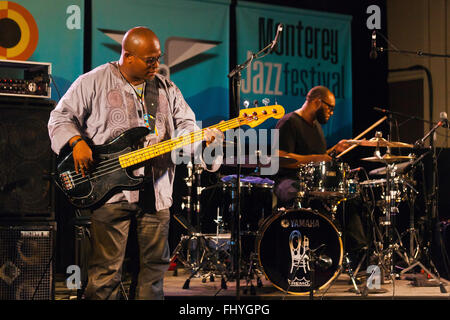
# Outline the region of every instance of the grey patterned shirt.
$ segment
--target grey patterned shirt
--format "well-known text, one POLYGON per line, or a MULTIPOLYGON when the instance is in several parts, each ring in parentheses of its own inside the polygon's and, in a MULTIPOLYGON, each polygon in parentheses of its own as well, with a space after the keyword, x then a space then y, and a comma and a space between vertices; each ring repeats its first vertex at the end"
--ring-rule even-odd
MULTIPOLYGON (((135 127, 146 126, 142 115, 145 113, 133 89, 120 73, 116 62, 102 65, 76 79, 51 113, 48 125, 49 134, 53 151, 58 154, 61 150, 73 136, 80 135, 91 140, 96 145, 103 144, 129 129, 135 127)), ((147 136, 146 140, 147 145, 174 138, 199 129, 196 123, 194 113, 184 99, 178 87, 171 81, 158 73, 155 78, 157 82, 159 95, 158 106, 156 113, 156 124, 157 134, 151 134, 147 136)), ((172 161, 170 153, 152 159, 150 169, 145 174, 153 176, 156 203, 155 204, 157 210, 168 209, 172 204, 172 195, 175 166, 172 161)), ((125 200, 132 203, 139 200, 139 191, 122 191, 111 198, 108 203, 116 202, 125 200)), ((215 171, 220 167, 221 159, 212 165, 211 171, 215 171)), ((198 144, 185 148, 190 152, 197 148, 198 144)), ((144 174, 144 169, 137 169, 134 174, 144 174)))

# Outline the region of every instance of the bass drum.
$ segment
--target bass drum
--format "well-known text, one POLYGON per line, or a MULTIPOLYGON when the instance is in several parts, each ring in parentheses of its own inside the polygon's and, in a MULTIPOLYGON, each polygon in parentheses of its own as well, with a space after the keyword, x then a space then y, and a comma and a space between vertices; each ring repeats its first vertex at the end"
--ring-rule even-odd
POLYGON ((324 215, 311 209, 290 209, 281 211, 267 219, 262 225, 256 243, 260 266, 268 279, 279 290, 293 294, 304 294, 310 292, 312 282, 314 290, 321 289, 325 287, 338 276, 343 258, 343 246, 340 233, 333 223, 324 215), (316 271, 311 279, 312 262, 309 257, 309 250, 313 250, 318 262, 315 267, 316 271))

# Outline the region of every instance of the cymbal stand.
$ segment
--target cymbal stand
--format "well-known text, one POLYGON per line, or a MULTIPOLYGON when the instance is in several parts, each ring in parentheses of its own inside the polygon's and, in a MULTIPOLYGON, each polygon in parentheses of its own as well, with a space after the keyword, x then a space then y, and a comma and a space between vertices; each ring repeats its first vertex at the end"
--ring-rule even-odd
MULTIPOLYGON (((409 256, 405 254, 405 256, 400 255, 404 260, 407 263, 408 267, 412 265, 419 256, 421 248, 421 244, 419 238, 418 231, 415 227, 415 223, 414 212, 416 197, 419 193, 411 184, 406 181, 401 181, 406 184, 410 191, 410 197, 409 206, 410 208, 409 227, 400 237, 400 239, 409 233, 409 256)), ((427 151, 415 160, 410 162, 407 167, 404 168, 404 172, 408 168, 414 172, 419 164, 421 165, 423 171, 423 163, 421 162, 425 156, 426 156, 432 151, 427 151)), ((400 274, 404 273, 403 270, 400 274)))
MULTIPOLYGON (((438 127, 448 127, 448 121, 441 121, 437 124, 420 140, 416 141, 415 146, 422 146, 427 138, 431 136, 430 143, 430 152, 432 156, 432 177, 431 198, 431 202, 426 205, 431 205, 431 223, 433 226, 438 218, 438 207, 437 198, 438 194, 437 179, 437 164, 436 149, 433 142, 433 136, 438 127)), ((434 270, 435 274, 425 267, 423 263, 420 260, 420 255, 412 261, 409 267, 401 271, 401 274, 405 273, 417 266, 419 266, 439 284, 440 289, 441 293, 447 293, 444 282, 441 280, 440 276, 431 258, 429 253, 429 249, 431 244, 431 237, 430 235, 432 227, 428 226, 428 234, 426 243, 423 247, 423 251, 430 265, 434 270)))
MULTIPOLYGON (((377 260, 380 267, 381 275, 381 284, 385 283, 384 280, 384 274, 388 273, 393 280, 393 255, 394 245, 392 244, 394 219, 398 210, 398 208, 391 202, 395 200, 392 191, 391 177, 393 173, 395 173, 393 165, 384 160, 384 159, 380 152, 380 147, 378 144, 374 152, 374 156, 382 161, 386 166, 386 187, 382 195, 384 197, 381 209, 383 215, 378 222, 384 228, 384 232, 381 232, 377 225, 377 223, 374 219, 373 213, 377 207, 377 204, 371 186, 370 190, 372 197, 372 213, 370 213, 370 219, 373 225, 374 257, 377 260)), ((374 136, 377 138, 382 138, 382 133, 377 131, 374 136)), ((365 295, 370 292, 365 286, 363 293, 365 295)), ((385 291, 377 288, 373 291, 377 293, 385 291)), ((390 154, 390 149, 388 146, 387 153, 390 154)), ((359 271, 360 265, 357 268, 359 271)))
POLYGON ((414 209, 415 207, 416 196, 419 192, 408 183, 406 182, 410 190, 409 203, 410 214, 409 219, 409 228, 404 232, 400 235, 399 240, 400 247, 397 252, 402 259, 406 262, 409 267, 412 262, 417 258, 420 251, 420 245, 419 240, 418 231, 415 227, 414 209), (402 250, 402 254, 400 254, 400 248, 404 249, 403 247, 402 238, 408 234, 409 236, 409 256, 406 252, 406 250, 402 250))

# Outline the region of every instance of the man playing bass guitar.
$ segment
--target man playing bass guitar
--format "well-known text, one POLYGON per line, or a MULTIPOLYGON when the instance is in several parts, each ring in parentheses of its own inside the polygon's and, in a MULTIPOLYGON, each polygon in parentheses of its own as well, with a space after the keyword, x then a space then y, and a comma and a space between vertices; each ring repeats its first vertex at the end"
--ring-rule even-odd
MULTIPOLYGON (((195 122, 195 115, 184 99, 178 87, 172 82, 157 72, 162 54, 159 39, 149 28, 137 27, 128 31, 123 38, 121 55, 119 61, 104 64, 81 76, 75 81, 50 115, 48 126, 52 148, 58 155, 63 148, 71 147, 75 171, 81 179, 89 177, 92 169, 96 167, 97 160, 90 144, 101 145, 119 136, 130 128, 147 127, 150 131, 142 145, 146 146, 176 137, 199 129, 195 122)), ((115 299, 119 286, 130 224, 136 226, 139 251, 139 272, 136 289, 136 299, 164 299, 163 278, 169 264, 170 255, 168 243, 169 220, 175 169, 170 153, 156 157, 144 167, 134 169, 135 173, 147 176, 145 186, 139 190, 123 190, 112 195, 106 203, 92 211, 91 220, 91 252, 88 259, 88 282, 85 292, 86 299, 115 299)), ((206 129, 204 135, 207 146, 215 140, 219 141, 223 139, 223 133, 217 129, 206 129)), ((221 164, 214 164, 209 169, 215 172, 221 164)), ((193 152, 194 145, 188 151, 193 152)))

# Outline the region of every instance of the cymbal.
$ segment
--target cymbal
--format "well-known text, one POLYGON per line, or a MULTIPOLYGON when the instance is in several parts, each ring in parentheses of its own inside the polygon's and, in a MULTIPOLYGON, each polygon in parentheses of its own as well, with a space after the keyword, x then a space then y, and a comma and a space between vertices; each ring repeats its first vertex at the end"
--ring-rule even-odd
POLYGON ((381 137, 379 138, 376 137, 369 140, 346 140, 347 143, 356 145, 360 146, 373 147, 383 147, 402 148, 411 148, 415 147, 411 144, 400 142, 387 141, 387 140, 381 137))
POLYGON ((362 158, 361 160, 372 162, 388 163, 401 162, 414 159, 414 157, 412 156, 399 156, 387 154, 386 154, 381 157, 382 158, 374 157, 362 158))
POLYGON ((251 157, 246 155, 241 158, 237 157, 229 157, 224 159, 223 164, 226 166, 236 166, 240 163, 242 168, 270 167, 272 162, 277 159, 280 167, 289 166, 298 162, 293 158, 282 156, 284 157, 270 156, 262 156, 264 155, 259 156, 259 164, 255 156, 251 157))
MULTIPOLYGON (((405 161, 407 162, 404 162, 396 164, 392 171, 394 171, 397 173, 402 173, 405 168, 412 162, 409 161, 405 161)), ((386 175, 386 167, 380 167, 369 172, 369 175, 386 175)))

